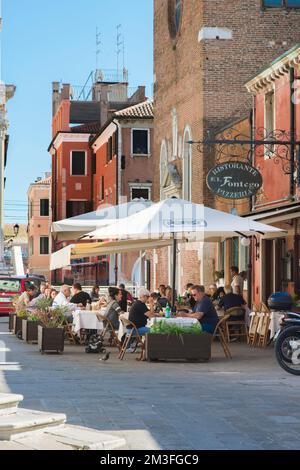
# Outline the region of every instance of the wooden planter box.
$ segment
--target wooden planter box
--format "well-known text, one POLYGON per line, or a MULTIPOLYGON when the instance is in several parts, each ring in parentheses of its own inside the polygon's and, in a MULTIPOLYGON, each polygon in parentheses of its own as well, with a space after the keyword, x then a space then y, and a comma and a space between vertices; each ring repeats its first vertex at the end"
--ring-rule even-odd
POLYGON ((64 350, 64 327, 54 328, 45 328, 38 324, 38 343, 39 349, 41 353, 47 352, 51 352, 62 353, 64 350))
POLYGON ((198 361, 201 362, 211 360, 211 345, 212 335, 205 332, 200 335, 188 334, 183 334, 179 335, 173 334, 146 334, 146 358, 148 361, 155 360, 185 360, 194 362, 198 361))
POLYGON ((14 332, 15 330, 15 325, 16 313, 10 313, 9 316, 9 331, 14 332))
POLYGON ((17 335, 18 335, 19 339, 22 339, 22 322, 25 318, 24 317, 20 317, 16 316, 15 323, 14 333, 17 335))
POLYGON ((22 323, 22 339, 27 342, 33 342, 37 343, 38 341, 38 328, 39 322, 35 321, 23 320, 22 323))

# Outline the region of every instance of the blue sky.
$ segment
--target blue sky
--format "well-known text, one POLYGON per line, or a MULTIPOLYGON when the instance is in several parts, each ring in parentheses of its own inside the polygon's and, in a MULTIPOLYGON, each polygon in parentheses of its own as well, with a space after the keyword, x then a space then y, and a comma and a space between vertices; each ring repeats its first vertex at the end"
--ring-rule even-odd
POLYGON ((96 26, 101 33, 102 42, 99 66, 105 69, 115 69, 117 61, 116 56, 116 26, 122 23, 122 30, 125 40, 125 66, 129 71, 130 86, 146 85, 149 96, 153 79, 153 0, 2 0, 3 31, 2 36, 2 80, 17 85, 16 95, 8 104, 8 111, 10 142, 6 172, 5 215, 7 223, 26 222, 27 210, 26 206, 28 185, 39 176, 50 170, 50 159, 47 148, 51 140, 51 81, 60 81, 80 86, 84 84, 90 72, 96 68, 96 26))

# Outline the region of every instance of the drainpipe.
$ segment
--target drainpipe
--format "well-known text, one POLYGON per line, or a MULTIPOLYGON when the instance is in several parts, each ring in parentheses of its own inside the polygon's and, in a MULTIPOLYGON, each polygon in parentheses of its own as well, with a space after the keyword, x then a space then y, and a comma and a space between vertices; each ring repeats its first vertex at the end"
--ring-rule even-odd
MULTIPOLYGON (((122 183, 121 172, 121 167, 122 145, 122 136, 121 127, 118 121, 113 120, 112 122, 116 127, 117 134, 118 138, 118 147, 116 153, 116 204, 117 206, 120 202, 121 196, 121 187, 122 183)), ((118 277, 119 267, 120 269, 119 263, 121 260, 118 255, 119 254, 115 254, 115 269, 114 267, 115 275, 115 284, 117 287, 118 283, 118 277)))
POLYGON ((293 100, 294 90, 295 72, 294 67, 291 67, 290 70, 290 129, 291 143, 292 141, 290 153, 291 151, 291 163, 290 186, 290 199, 294 199, 294 183, 295 161, 295 143, 294 145, 295 137, 295 106, 293 100))
MULTIPOLYGON (((255 137, 255 130, 254 126, 255 120, 256 100, 255 96, 253 96, 253 104, 249 119, 250 123, 250 133, 252 142, 254 141, 255 137)), ((255 146, 253 143, 251 146, 251 164, 254 168, 255 166, 255 146)), ((250 197, 250 211, 252 212, 253 207, 254 203, 254 197, 250 197)))

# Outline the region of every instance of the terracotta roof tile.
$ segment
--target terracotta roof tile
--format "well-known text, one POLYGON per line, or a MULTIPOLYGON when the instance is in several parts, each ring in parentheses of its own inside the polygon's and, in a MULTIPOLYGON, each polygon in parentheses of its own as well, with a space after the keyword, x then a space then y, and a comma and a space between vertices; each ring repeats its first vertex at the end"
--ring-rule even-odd
POLYGON ((72 133, 81 133, 96 134, 100 132, 101 128, 101 123, 99 122, 92 122, 94 123, 89 123, 76 126, 72 127, 71 130, 72 133))
POLYGON ((40 180, 33 183, 31 184, 36 185, 40 185, 51 184, 52 177, 51 176, 40 180))
POLYGON ((115 116, 119 118, 140 118, 145 119, 154 117, 153 106, 153 102, 148 100, 146 101, 138 104, 124 109, 115 113, 115 116))

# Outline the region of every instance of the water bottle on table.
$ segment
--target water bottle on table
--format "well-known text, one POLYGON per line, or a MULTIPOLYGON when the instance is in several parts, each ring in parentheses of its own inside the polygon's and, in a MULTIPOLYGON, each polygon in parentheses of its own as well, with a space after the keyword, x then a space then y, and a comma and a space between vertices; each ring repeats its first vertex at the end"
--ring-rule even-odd
POLYGON ((171 316, 171 309, 168 303, 165 310, 165 318, 170 318, 171 316))

